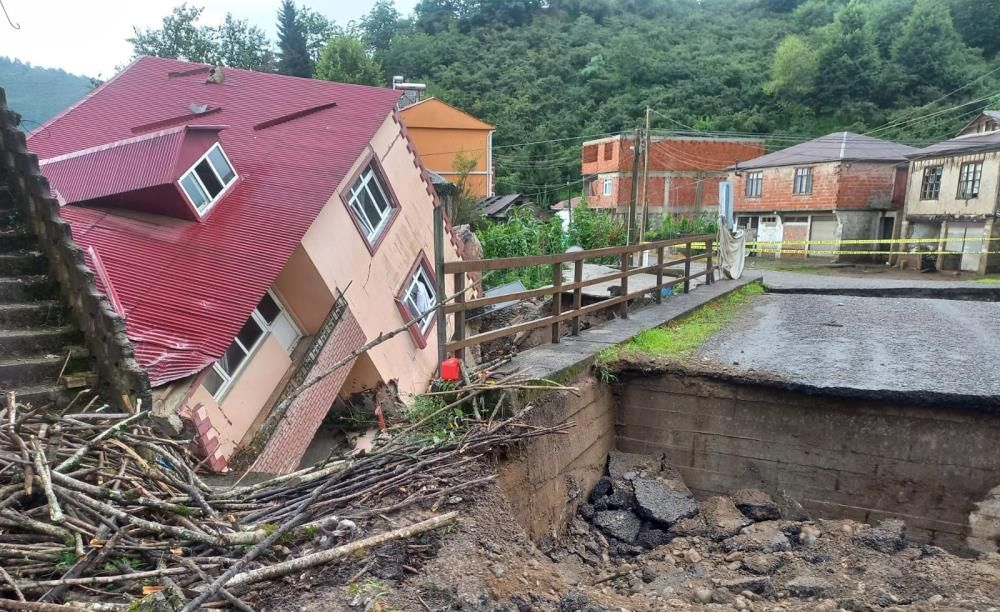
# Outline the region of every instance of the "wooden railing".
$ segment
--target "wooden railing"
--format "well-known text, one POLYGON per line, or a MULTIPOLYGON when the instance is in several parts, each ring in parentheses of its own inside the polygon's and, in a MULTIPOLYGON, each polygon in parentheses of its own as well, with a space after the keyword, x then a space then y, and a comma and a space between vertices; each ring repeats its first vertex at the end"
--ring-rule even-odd
POLYGON ((446 262, 438 276, 438 296, 444 296, 444 274, 454 274, 456 299, 437 311, 439 330, 446 330, 446 316, 454 317, 454 336, 450 342, 446 341, 446 335, 439 331, 439 357, 451 353, 462 359, 466 348, 533 329, 551 327, 551 343, 560 342, 560 322, 571 320, 571 335, 578 335, 581 317, 617 306, 621 318, 628 318, 628 302, 654 292, 656 302, 661 303, 664 288, 682 285, 685 293, 689 291, 691 280, 704 276, 706 285, 712 283, 714 235, 706 234, 634 245, 613 247, 550 255, 446 262), (494 296, 466 299, 466 274, 535 266, 552 265, 552 284, 540 288, 494 296), (552 302, 552 313, 548 316, 466 337, 466 312, 499 303, 537 298, 556 295, 552 302), (620 280, 619 294, 584 307, 582 289, 586 287, 620 280), (583 280, 584 260, 619 257, 619 271, 583 280), (655 286, 629 292, 629 277, 643 273, 656 274, 655 286), (631 267, 632 254, 656 252, 656 264, 631 267), (683 246, 683 258, 665 260, 666 248, 683 246), (664 269, 683 265, 683 275, 664 281, 664 269), (563 265, 569 262, 574 264, 573 283, 563 282, 563 265), (564 310, 561 295, 573 291, 572 309, 564 310), (705 270, 691 274, 691 263, 705 259, 705 270), (692 255, 692 247, 705 249, 702 254, 692 255))

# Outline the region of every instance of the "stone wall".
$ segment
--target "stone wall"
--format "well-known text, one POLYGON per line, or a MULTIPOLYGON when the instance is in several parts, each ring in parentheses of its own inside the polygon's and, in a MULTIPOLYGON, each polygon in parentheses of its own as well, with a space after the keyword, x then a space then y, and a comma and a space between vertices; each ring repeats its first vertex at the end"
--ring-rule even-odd
POLYGON ((719 378, 679 373, 667 373, 624 379, 616 416, 617 448, 628 453, 663 453, 681 472, 687 485, 699 496, 726 494, 745 487, 758 487, 771 492, 784 491, 817 515, 873 523, 887 517, 904 519, 913 540, 937 544, 958 551, 968 551, 969 515, 1000 481, 1000 453, 996 453, 996 440, 1000 438, 1000 415, 966 407, 958 401, 952 406, 923 406, 913 402, 902 404, 871 398, 838 398, 754 384, 737 384, 719 378))
POLYGON ((576 509, 603 474, 608 454, 614 447, 614 399, 609 386, 588 376, 571 383, 579 388, 579 396, 568 394, 548 394, 534 402, 535 407, 529 414, 527 424, 542 426, 555 425, 571 419, 576 426, 565 435, 550 435, 530 440, 520 447, 500 467, 499 483, 509 500, 516 519, 536 542, 557 537, 576 509))
POLYGON ((93 273, 86 264, 83 250, 74 242, 69 224, 61 218, 59 204, 51 193, 47 179, 40 173, 37 157, 27 151, 24 133, 18 130, 19 116, 7 108, 4 91, 0 89, 0 160, 3 172, 11 176, 10 187, 17 190, 15 197, 21 206, 42 250, 49 260, 51 278, 58 282, 65 298, 71 307, 76 321, 83 332, 89 349, 95 360, 102 382, 109 387, 108 401, 118 404, 122 395, 127 395, 132 402, 141 401, 144 407, 152 407, 150 386, 146 372, 135 359, 132 346, 126 334, 124 322, 105 296, 97 287, 93 273))

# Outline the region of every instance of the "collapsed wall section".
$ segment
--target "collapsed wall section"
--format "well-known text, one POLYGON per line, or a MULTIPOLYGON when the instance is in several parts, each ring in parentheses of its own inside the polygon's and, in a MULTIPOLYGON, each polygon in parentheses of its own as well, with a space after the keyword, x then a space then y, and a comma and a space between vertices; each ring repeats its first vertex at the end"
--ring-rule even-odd
POLYGON ((882 400, 813 395, 804 391, 729 381, 721 377, 686 373, 664 373, 623 378, 616 412, 617 448, 623 452, 661 454, 681 472, 688 487, 699 497, 727 494, 751 486, 787 494, 818 516, 872 523, 888 517, 904 519, 912 540, 937 544, 953 550, 967 550, 969 514, 1000 480, 1000 456, 995 449, 1000 429, 1000 415, 981 409, 969 409, 958 402, 953 406, 926 406, 882 400))

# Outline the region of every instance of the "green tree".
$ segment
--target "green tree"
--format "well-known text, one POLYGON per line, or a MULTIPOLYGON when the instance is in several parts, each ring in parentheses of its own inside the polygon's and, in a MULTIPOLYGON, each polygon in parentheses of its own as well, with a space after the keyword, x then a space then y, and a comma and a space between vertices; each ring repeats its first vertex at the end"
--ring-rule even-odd
POLYGON ((203 63, 212 63, 216 58, 216 46, 211 29, 196 25, 205 8, 183 4, 176 7, 164 18, 159 29, 141 29, 133 27, 133 36, 126 40, 133 46, 133 56, 147 55, 203 63))
POLYGON ((254 26, 250 26, 246 20, 234 19, 232 15, 227 13, 223 24, 215 30, 216 57, 225 65, 259 71, 272 71, 274 64, 274 54, 271 48, 270 42, 263 30, 254 26))
POLYGON ((768 94, 786 98, 799 102, 807 98, 814 90, 819 70, 817 54, 804 39, 796 35, 790 35, 783 39, 776 49, 771 69, 771 80, 764 86, 768 94))
POLYGON ((385 84, 379 63, 367 54, 360 40, 351 36, 341 34, 330 37, 320 56, 316 65, 315 78, 331 81, 377 86, 385 84))
POLYGON ((866 18, 863 6, 858 0, 852 0, 838 12, 819 51, 818 60, 822 73, 816 84, 815 94, 817 106, 824 111, 843 118, 852 115, 864 118, 871 113, 881 73, 881 62, 872 37, 866 26, 866 18))
POLYGON ((967 45, 981 49, 987 57, 994 57, 1000 49, 1000 20, 996 19, 1000 12, 1000 0, 949 0, 955 26, 967 45))
POLYGON ((284 75, 304 77, 312 77, 313 69, 313 62, 309 54, 307 39, 306 27, 300 17, 300 13, 292 0, 283 0, 278 13, 277 31, 278 35, 278 55, 277 72, 284 75))
POLYGON ((899 34, 892 44, 892 59, 901 90, 918 100, 924 100, 939 96, 966 82, 969 76, 968 68, 975 61, 953 25, 948 6, 936 0, 916 0, 910 15, 901 26, 899 34))
POLYGON ((307 7, 303 6, 297 8, 297 18, 300 23, 306 39, 306 46, 310 58, 314 64, 318 59, 329 38, 336 34, 342 33, 342 29, 322 14, 307 7))
POLYGON ((400 26, 400 14, 394 4, 393 0, 377 0, 373 7, 366 16, 362 17, 360 27, 362 40, 367 48, 374 52, 378 56, 386 52, 390 47, 393 38, 396 34, 400 26))

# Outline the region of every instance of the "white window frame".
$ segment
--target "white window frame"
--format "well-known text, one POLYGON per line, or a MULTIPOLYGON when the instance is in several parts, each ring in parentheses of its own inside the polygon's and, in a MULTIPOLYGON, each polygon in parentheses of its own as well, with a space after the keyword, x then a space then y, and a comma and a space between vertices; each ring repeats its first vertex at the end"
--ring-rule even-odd
MULTIPOLYGON (((247 347, 239 340, 238 336, 234 337, 230 347, 235 344, 241 348, 246 355, 230 376, 220 364, 221 358, 210 366, 223 382, 211 396, 220 402, 232 385, 242 374, 247 365, 252 359, 257 351, 266 339, 272 333, 271 326, 255 306, 248 320, 253 320, 261 329, 262 333, 251 346, 247 347)), ((268 288, 267 293, 279 308, 279 316, 284 315, 291 320, 286 307, 273 291, 268 288)))
POLYGON ((758 170, 756 171, 748 171, 746 175, 745 196, 749 198, 759 198, 762 196, 763 178, 763 171, 758 170))
POLYGON ((222 147, 220 143, 216 142, 201 156, 194 162, 186 172, 182 174, 177 183, 185 197, 201 218, 226 194, 229 189, 238 180, 239 175, 235 167, 222 147), (215 197, 211 197, 207 188, 195 169, 205 160, 209 167, 223 188, 215 197), (210 153, 215 150, 219 150, 233 172, 233 176, 229 183, 225 182, 209 158, 210 153), (207 198, 207 202, 200 208, 194 201, 184 186, 183 181, 190 176, 193 176, 207 198))
POLYGON ((957 198, 965 200, 978 198, 981 190, 981 183, 983 167, 983 161, 963 162, 960 167, 957 198), (974 190, 974 192, 966 190, 966 186, 974 190))
POLYGON ((382 183, 374 163, 370 162, 348 189, 349 195, 347 201, 352 215, 360 227, 362 234, 370 245, 375 245, 392 218, 398 205, 389 195, 382 183), (378 223, 373 227, 365 212, 359 200, 362 190, 366 190, 374 203, 376 199, 370 186, 373 182, 378 193, 387 205, 387 209, 379 210, 381 216, 378 223))
POLYGON ((603 189, 602 194, 605 196, 609 196, 613 194, 613 181, 612 177, 603 177, 603 189))
POLYGON ((795 167, 793 177, 793 195, 811 195, 813 188, 813 176, 812 167, 795 167))
POLYGON ((938 164, 924 168, 921 183, 919 198, 921 200, 939 200, 943 177, 943 165, 938 164))
MULTIPOLYGON (((436 306, 436 301, 435 284, 424 264, 422 260, 417 266, 413 274, 408 280, 405 291, 401 294, 401 300, 410 312, 412 318, 417 316, 424 310, 419 309, 415 300, 411 300, 411 294, 418 286, 419 277, 422 276, 426 279, 426 286, 431 289, 427 309, 436 306)), ((419 324, 420 334, 426 334, 435 318, 435 311, 430 311, 419 324)))

